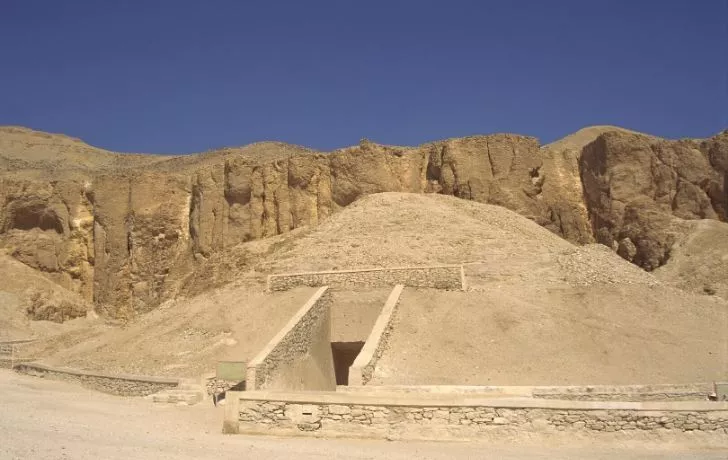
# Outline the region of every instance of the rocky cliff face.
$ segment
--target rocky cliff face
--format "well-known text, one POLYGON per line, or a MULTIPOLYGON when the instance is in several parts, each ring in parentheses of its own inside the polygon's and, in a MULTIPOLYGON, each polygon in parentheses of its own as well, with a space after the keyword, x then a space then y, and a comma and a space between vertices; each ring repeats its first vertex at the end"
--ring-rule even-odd
POLYGON ((465 199, 500 205, 520 213, 575 243, 599 241, 617 248, 624 256, 650 270, 664 262, 670 243, 668 228, 671 217, 726 219, 726 134, 701 143, 694 141, 668 142, 622 132, 605 133, 581 150, 583 142, 542 147, 531 137, 502 134, 439 141, 414 148, 382 146, 363 140, 360 145, 325 154, 285 144, 265 143, 184 157, 130 156, 95 150, 79 141, 16 128, 0 130, 0 204, 0 244, 17 259, 42 272, 62 286, 94 302, 96 308, 112 316, 126 318, 148 310, 180 291, 198 267, 205 267, 216 254, 240 243, 284 233, 297 228, 314 225, 363 195, 388 191, 449 194, 465 199))
POLYGON ((728 215, 728 132, 705 141, 686 140, 674 141, 658 140, 639 135, 612 132, 603 134, 583 149, 580 165, 585 201, 596 240, 615 249, 625 258, 648 270, 654 269, 664 264, 670 256, 670 250, 680 232, 679 223, 675 218, 691 220, 696 219, 712 219, 725 221, 728 215))

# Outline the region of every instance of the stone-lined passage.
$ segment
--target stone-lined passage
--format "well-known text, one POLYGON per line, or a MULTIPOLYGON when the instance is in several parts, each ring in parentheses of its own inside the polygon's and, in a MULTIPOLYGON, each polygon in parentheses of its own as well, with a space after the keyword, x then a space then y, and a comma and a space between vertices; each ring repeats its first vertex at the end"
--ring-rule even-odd
POLYGON ((265 347, 248 363, 246 375, 246 386, 247 390, 266 389, 291 390, 334 390, 336 386, 333 361, 330 345, 331 328, 330 323, 331 294, 327 287, 321 287, 265 347))
POLYGON ((395 310, 399 302, 399 299, 404 287, 403 285, 399 284, 391 292, 374 326, 361 351, 350 368, 349 373, 349 385, 354 386, 366 385, 371 380, 377 363, 387 346, 391 332, 395 310))

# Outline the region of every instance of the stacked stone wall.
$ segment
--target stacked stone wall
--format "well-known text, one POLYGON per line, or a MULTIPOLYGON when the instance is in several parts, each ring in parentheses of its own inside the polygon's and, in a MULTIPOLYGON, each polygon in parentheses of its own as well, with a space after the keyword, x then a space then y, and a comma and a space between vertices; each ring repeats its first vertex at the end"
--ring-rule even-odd
POLYGON ((302 286, 316 287, 321 286, 327 286, 336 287, 340 286, 383 287, 401 284, 405 286, 454 290, 465 290, 465 280, 462 265, 450 265, 448 266, 411 267, 382 268, 354 270, 313 272, 271 275, 268 278, 268 291, 283 291, 302 286))

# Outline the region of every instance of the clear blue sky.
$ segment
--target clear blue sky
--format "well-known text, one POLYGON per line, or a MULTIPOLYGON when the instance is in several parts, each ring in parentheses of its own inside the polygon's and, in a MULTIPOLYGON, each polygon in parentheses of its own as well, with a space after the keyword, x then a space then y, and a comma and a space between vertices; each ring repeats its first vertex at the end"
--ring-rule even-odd
POLYGON ((280 140, 326 150, 357 143, 361 137, 388 144, 416 144, 440 138, 496 132, 511 132, 534 135, 546 143, 589 124, 614 124, 667 137, 704 137, 728 127, 728 0, 540 1, 511 0, 329 1, 200 1, 0 0, 0 125, 22 125, 41 130, 65 133, 112 150, 169 153, 184 153, 263 140, 280 140))

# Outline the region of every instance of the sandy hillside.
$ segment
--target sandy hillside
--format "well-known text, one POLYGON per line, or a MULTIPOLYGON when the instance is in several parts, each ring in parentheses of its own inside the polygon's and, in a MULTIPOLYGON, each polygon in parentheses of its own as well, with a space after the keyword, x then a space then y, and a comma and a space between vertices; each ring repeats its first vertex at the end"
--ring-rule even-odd
MULTIPOLYGON (((659 278, 627 262, 602 245, 572 246, 552 248, 550 239, 561 240, 548 232, 537 232, 521 243, 502 240, 498 252, 482 247, 482 257, 467 256, 480 261, 465 266, 470 291, 464 293, 405 289, 390 346, 382 358, 374 381, 381 384, 542 384, 608 384, 696 382, 724 378, 728 373, 728 303, 719 297, 683 291, 662 283, 659 278)), ((510 228, 525 228, 529 226, 515 223, 510 228)))
POLYGON ((728 305, 718 299, 694 295, 660 286, 597 283, 576 287, 563 283, 543 281, 522 285, 496 282, 475 292, 443 292, 407 289, 403 293, 389 347, 378 364, 374 380, 375 384, 546 385, 682 383, 708 382, 725 378, 728 373, 727 331, 728 325, 728 305))
POLYGON ((133 166, 143 166, 168 158, 160 155, 122 154, 92 146, 79 139, 60 134, 47 133, 23 127, 9 126, 0 126, 0 157, 6 160, 13 169, 28 168, 65 168, 88 169, 118 167, 126 165, 133 166))
POLYGON ((12 170, 37 169, 44 170, 63 169, 101 172, 121 169, 140 168, 146 171, 150 170, 171 172, 182 171, 192 167, 197 167, 216 162, 231 156, 255 159, 255 161, 271 161, 287 157, 294 153, 313 153, 312 149, 278 142, 260 142, 240 147, 229 147, 211 150, 197 154, 179 155, 170 155, 135 153, 119 153, 90 145, 79 139, 60 134, 48 133, 18 126, 0 126, 0 171, 2 166, 12 170))
POLYGON ((720 296, 728 301, 728 223, 711 220, 699 220, 697 221, 683 221, 680 226, 684 228, 684 234, 671 249, 670 257, 667 264, 655 270, 655 276, 665 282, 685 290, 704 294, 720 296))
POLYGON ((315 228, 280 238, 277 250, 258 265, 258 269, 267 272, 276 272, 461 263, 483 260, 496 254, 524 253, 533 254, 556 252, 566 250, 574 246, 527 219, 504 208, 436 194, 381 193, 363 197, 315 228))
MULTIPOLYGON (((574 246, 527 219, 505 209, 439 195, 387 193, 364 197, 318 226, 267 239, 245 243, 227 252, 227 257, 247 255, 236 264, 229 259, 225 275, 232 285, 170 302, 122 327, 99 320, 76 320, 74 329, 36 344, 26 351, 54 364, 127 373, 188 376, 210 371, 216 359, 250 359, 307 299, 312 288, 266 295, 262 282, 268 273, 340 268, 465 263, 469 292, 457 292, 405 290, 393 342, 381 361, 379 383, 537 384, 694 382, 711 380, 727 373, 726 338, 728 303, 717 297, 671 289, 654 276, 627 262, 602 245, 574 246)), ((361 340, 386 297, 387 289, 335 293, 334 323, 339 325, 339 340, 361 340)))
POLYGON ((223 289, 188 300, 173 301, 127 325, 122 326, 109 324, 101 320, 87 322, 86 326, 41 341, 23 350, 26 355, 38 357, 45 363, 83 369, 102 370, 108 372, 144 375, 196 376, 213 371, 217 360, 250 360, 277 333, 313 293, 316 289, 304 288, 269 295, 239 287, 223 289))

